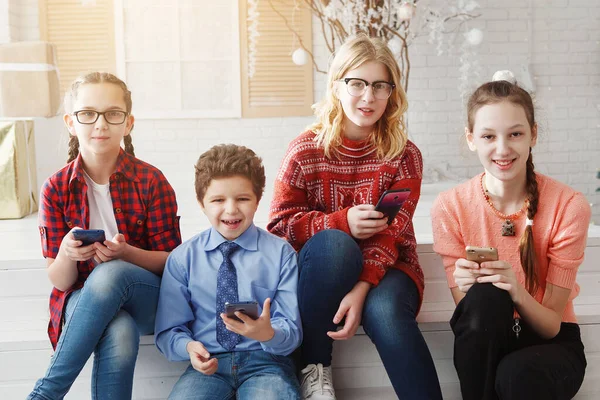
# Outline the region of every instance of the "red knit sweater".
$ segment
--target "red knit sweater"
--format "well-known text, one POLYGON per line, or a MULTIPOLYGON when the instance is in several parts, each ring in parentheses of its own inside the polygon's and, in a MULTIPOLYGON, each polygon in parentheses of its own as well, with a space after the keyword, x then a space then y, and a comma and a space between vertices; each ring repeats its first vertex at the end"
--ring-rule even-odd
POLYGON ((375 204, 386 189, 410 188, 411 194, 394 220, 387 229, 367 239, 358 240, 364 259, 364 266, 360 279, 376 286, 390 267, 402 270, 414 280, 422 298, 424 283, 423 273, 418 262, 412 217, 419 198, 422 175, 422 157, 417 147, 409 141, 401 155, 389 161, 382 161, 377 156, 375 148, 366 141, 352 141, 344 138, 336 156, 328 159, 314 140, 315 134, 309 131, 302 134, 292 141, 284 158, 275 183, 274 194, 270 210, 270 221, 267 228, 270 232, 285 238, 298 250, 316 233, 325 229, 338 229, 350 234, 347 216, 349 208, 361 204, 375 204))

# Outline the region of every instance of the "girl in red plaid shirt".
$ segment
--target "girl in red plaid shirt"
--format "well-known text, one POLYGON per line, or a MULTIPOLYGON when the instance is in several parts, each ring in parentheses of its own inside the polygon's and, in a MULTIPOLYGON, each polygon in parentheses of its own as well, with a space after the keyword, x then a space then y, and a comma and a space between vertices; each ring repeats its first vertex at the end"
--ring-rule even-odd
POLYGON ((50 299, 49 337, 55 351, 45 376, 36 383, 28 399, 62 399, 93 352, 94 356, 91 395, 93 399, 131 399, 133 375, 140 335, 152 333, 162 271, 169 252, 181 243, 175 193, 160 170, 134 157, 130 134, 134 124, 131 95, 124 82, 111 74, 95 72, 76 79, 65 99, 64 120, 70 135, 68 164, 45 181, 41 189, 39 221, 43 254, 47 261, 49 279, 54 286, 50 299), (107 240, 87 245, 74 238, 73 231, 78 229, 104 229, 107 240), (125 151, 121 147, 121 140, 125 145, 125 151))

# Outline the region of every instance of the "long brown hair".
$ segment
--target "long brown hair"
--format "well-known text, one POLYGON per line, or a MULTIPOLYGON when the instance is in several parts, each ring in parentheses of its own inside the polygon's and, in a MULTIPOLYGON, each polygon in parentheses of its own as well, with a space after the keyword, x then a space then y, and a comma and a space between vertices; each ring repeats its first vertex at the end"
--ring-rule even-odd
MULTIPOLYGON (((523 108, 530 127, 533 133, 536 125, 533 102, 529 93, 517 85, 504 80, 483 83, 470 97, 467 105, 468 119, 468 130, 473 133, 474 122, 476 113, 482 106, 508 101, 523 108)), ((529 293, 535 294, 539 287, 536 265, 536 256, 533 238, 532 226, 527 224, 520 240, 519 251, 521 264, 526 276, 526 286, 529 293)), ((538 209, 539 194, 536 176, 530 147, 526 168, 527 218, 533 221, 538 209)))
POLYGON ((316 122, 307 128, 317 134, 316 140, 319 145, 323 147, 325 155, 329 158, 342 141, 342 123, 344 115, 341 103, 335 94, 335 87, 336 81, 342 78, 349 71, 355 69, 368 62, 375 62, 383 64, 387 69, 391 79, 396 85, 389 98, 387 106, 382 116, 375 125, 374 133, 371 138, 372 143, 377 149, 377 153, 380 158, 390 160, 403 152, 408 139, 404 119, 404 115, 408 106, 406 95, 401 85, 401 75, 399 67, 392 53, 385 42, 378 38, 370 38, 364 32, 350 38, 338 49, 330 67, 328 75, 326 93, 323 99, 312 107, 316 116, 316 122))
MULTIPOLYGON (((124 82, 113 74, 105 72, 93 72, 79 77, 73 81, 69 92, 65 96, 65 110, 68 114, 73 112, 73 106, 76 100, 79 88, 82 84, 101 83, 110 83, 119 86, 123 92, 127 115, 131 114, 132 104, 131 93, 124 82)), ((72 161, 79 155, 79 144, 77 136, 71 135, 68 144, 68 156, 67 163, 72 161)), ((127 153, 134 155, 134 148, 132 144, 131 134, 124 136, 124 146, 127 153)))

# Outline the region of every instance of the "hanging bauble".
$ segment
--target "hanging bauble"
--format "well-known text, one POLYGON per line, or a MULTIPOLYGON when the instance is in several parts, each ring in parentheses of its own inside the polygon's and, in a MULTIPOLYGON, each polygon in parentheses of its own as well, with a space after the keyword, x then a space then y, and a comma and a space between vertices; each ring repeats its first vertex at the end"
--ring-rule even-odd
POLYGON ((398 57, 400 55, 402 47, 402 43, 400 38, 396 36, 394 36, 387 43, 389 48, 392 52, 394 56, 398 57))
POLYGON ((473 46, 477 46, 478 45, 482 42, 483 38, 483 33, 480 29, 476 28, 472 28, 472 29, 468 31, 465 35, 465 37, 468 43, 473 46))
POLYGON ((416 7, 412 2, 404 2, 398 7, 397 14, 398 18, 402 21, 409 21, 415 15, 416 7))
POLYGON ((292 61, 297 65, 305 65, 308 61, 309 56, 307 52, 302 48, 297 48, 292 54, 292 61))

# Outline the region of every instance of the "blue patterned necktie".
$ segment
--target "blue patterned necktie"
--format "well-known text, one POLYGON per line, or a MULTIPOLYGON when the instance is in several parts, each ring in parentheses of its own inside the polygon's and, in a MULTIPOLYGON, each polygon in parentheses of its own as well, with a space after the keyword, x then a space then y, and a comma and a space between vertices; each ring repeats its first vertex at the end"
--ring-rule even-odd
POLYGON ((219 344, 229 352, 241 341, 241 336, 226 329, 225 325, 220 314, 225 312, 225 302, 233 303, 238 302, 238 289, 236 269, 231 260, 230 257, 240 246, 233 242, 224 242, 218 247, 223 255, 223 261, 218 271, 217 281, 216 304, 216 336, 219 344))

